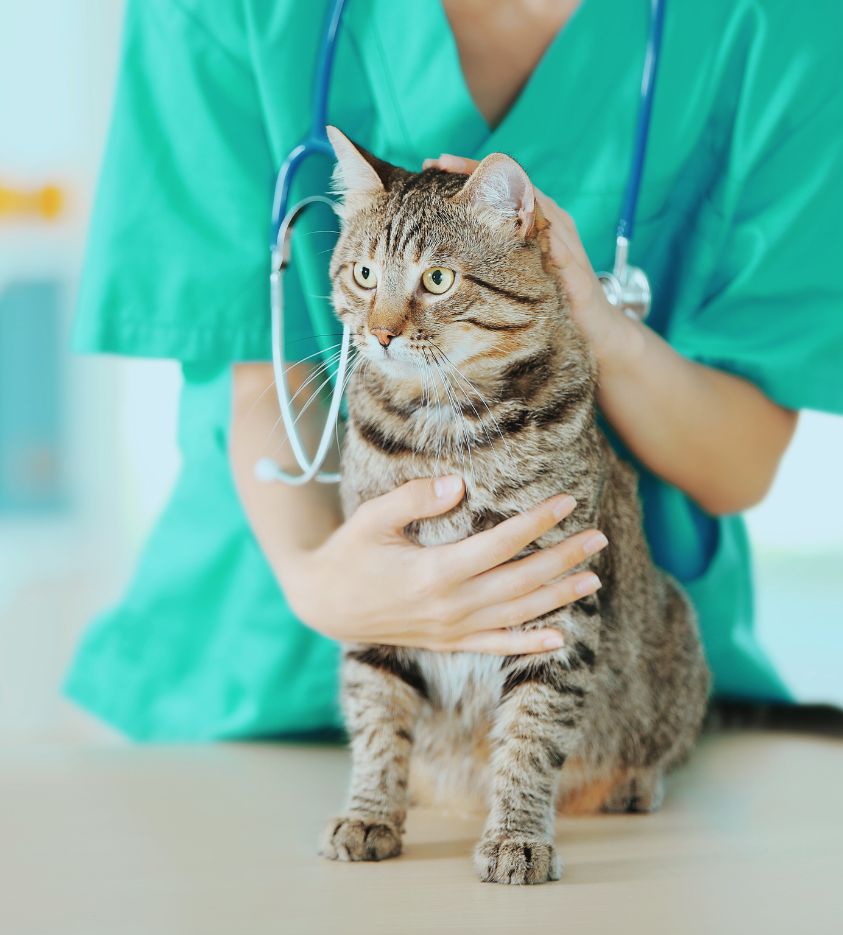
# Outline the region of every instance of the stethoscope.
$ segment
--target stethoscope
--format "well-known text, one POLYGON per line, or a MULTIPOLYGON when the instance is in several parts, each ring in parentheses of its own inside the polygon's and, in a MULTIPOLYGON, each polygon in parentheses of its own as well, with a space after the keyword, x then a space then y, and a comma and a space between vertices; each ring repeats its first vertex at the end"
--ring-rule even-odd
MULTIPOLYGON (((307 454, 298 431, 285 370, 286 357, 283 321, 283 275, 290 263, 293 227, 304 212, 318 203, 334 209, 335 203, 325 195, 310 195, 289 208, 291 187, 297 171, 308 158, 317 155, 332 158, 334 154, 326 135, 328 96, 338 36, 346 0, 334 0, 329 12, 321 43, 315 76, 311 126, 307 135, 288 155, 278 173, 273 197, 270 278, 272 360, 279 409, 290 446, 301 473, 293 474, 284 470, 270 458, 260 459, 255 468, 257 478, 267 481, 279 481, 296 486, 315 480, 322 483, 338 483, 340 474, 321 471, 334 437, 350 354, 350 330, 346 324, 343 328, 339 358, 326 421, 313 458, 307 454)), ((642 320, 649 314, 652 296, 649 279, 643 270, 628 263, 643 172, 663 30, 665 0, 651 0, 651 17, 643 70, 632 160, 617 227, 614 263, 611 271, 597 274, 609 302, 630 317, 642 320)))

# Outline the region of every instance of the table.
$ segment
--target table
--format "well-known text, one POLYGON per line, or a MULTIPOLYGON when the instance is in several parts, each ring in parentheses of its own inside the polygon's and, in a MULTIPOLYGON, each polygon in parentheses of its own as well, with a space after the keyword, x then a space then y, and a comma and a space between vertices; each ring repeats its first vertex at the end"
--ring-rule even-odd
POLYGON ((481 824, 480 818, 423 809, 411 810, 403 856, 380 864, 335 864, 316 857, 316 842, 324 821, 342 807, 348 768, 347 752, 338 747, 265 743, 183 747, 23 747, 0 750, 0 931, 5 935, 240 935, 356 933, 621 933, 815 935, 843 932, 843 744, 839 739, 782 731, 726 730, 704 738, 693 760, 673 777, 662 812, 651 816, 626 815, 560 819, 557 836, 566 869, 561 882, 534 887, 501 887, 476 881, 469 858, 481 824))

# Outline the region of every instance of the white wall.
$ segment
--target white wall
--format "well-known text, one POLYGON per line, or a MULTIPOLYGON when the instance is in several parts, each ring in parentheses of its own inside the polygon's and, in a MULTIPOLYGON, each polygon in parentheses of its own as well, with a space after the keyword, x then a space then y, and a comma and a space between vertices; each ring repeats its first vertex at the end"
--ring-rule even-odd
MULTIPOLYGON (((127 578, 137 548, 165 496, 177 467, 174 433, 179 374, 174 363, 82 358, 66 354, 66 461, 70 492, 68 510, 38 517, 0 518, 0 737, 55 737, 77 722, 56 691, 80 630, 98 610, 117 598, 127 578)), ((67 208, 56 223, 0 221, 0 285, 25 275, 55 277, 64 282, 63 342, 66 347, 92 194, 109 117, 124 5, 118 0, 34 0, 0 6, 0 185, 26 188, 55 182, 67 191, 67 208)))

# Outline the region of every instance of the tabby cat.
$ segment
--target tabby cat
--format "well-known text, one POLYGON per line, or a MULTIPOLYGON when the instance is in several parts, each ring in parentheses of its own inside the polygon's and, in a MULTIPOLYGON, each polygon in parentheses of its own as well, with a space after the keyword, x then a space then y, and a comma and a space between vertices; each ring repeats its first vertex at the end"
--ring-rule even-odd
POLYGON ((635 472, 615 455, 595 420, 596 363, 573 321, 549 256, 547 230, 525 170, 504 154, 489 155, 469 178, 432 169, 417 174, 382 162, 329 127, 338 160, 337 180, 344 197, 342 230, 331 261, 334 306, 339 319, 350 326, 359 361, 348 386, 349 417, 343 453, 342 494, 345 513, 413 478, 459 473, 465 480, 466 498, 446 515, 411 523, 406 535, 425 546, 458 541, 563 491, 577 498, 576 511, 521 554, 550 546, 591 526, 606 532, 610 546, 587 563, 601 578, 603 589, 527 626, 555 626, 566 636, 564 649, 536 655, 505 657, 355 644, 344 648, 342 695, 353 760, 348 811, 326 827, 322 855, 341 860, 379 860, 400 854, 410 769, 424 765, 448 796, 481 789, 488 806, 486 825, 474 857, 481 880, 521 885, 559 879, 561 868, 553 840, 555 809, 584 804, 610 811, 651 811, 660 803, 664 774, 690 752, 705 711, 709 679, 691 606, 677 584, 653 565, 642 534, 635 472))

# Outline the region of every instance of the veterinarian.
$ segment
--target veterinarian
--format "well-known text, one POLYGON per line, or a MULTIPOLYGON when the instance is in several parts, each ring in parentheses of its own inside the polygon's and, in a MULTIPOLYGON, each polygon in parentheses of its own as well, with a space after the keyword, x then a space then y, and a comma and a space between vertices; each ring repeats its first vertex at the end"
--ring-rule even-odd
MULTIPOLYGON (((818 0, 795 13, 784 0, 669 2, 633 254, 653 282, 653 310, 643 325, 609 306, 593 270, 612 267, 615 228, 630 156, 649 15, 648 0, 551 0, 535 2, 349 0, 328 101, 331 122, 389 161, 417 170, 430 157, 443 169, 466 172, 487 152, 507 151, 527 168, 553 229, 553 251, 577 321, 590 339, 600 367, 600 407, 617 446, 639 466, 647 536, 656 561, 684 583, 695 603, 719 694, 784 701, 790 694, 754 636, 749 550, 740 512, 764 498, 802 407, 843 412, 843 282, 839 274, 839 225, 843 210, 843 68, 839 54, 843 9, 835 0, 818 0)), ((582 557, 582 542, 571 543, 543 582, 527 582, 475 611, 471 628, 465 624, 469 582, 444 573, 433 550, 414 549, 399 532, 411 519, 447 511, 463 496, 459 478, 420 480, 379 499, 341 525, 334 487, 262 485, 252 473, 279 416, 271 392, 267 237, 274 172, 309 124, 311 86, 328 0, 226 3, 207 0, 129 0, 119 81, 81 289, 74 344, 81 350, 178 360, 184 373, 179 439, 184 463, 167 507, 157 521, 123 601, 91 625, 76 654, 65 688, 77 702, 135 739, 175 740, 290 733, 338 726, 335 638, 508 653, 542 651, 549 633, 509 633, 506 624, 577 599, 568 570, 582 557)), ((288 344, 302 363, 290 372, 294 387, 306 381, 319 351, 338 341, 338 328, 324 299, 332 231, 314 222, 295 258, 287 283, 288 344)), ((462 556, 491 571, 555 519, 547 505, 461 544, 462 556)), ((302 194, 327 189, 331 165, 304 172, 302 194)))

